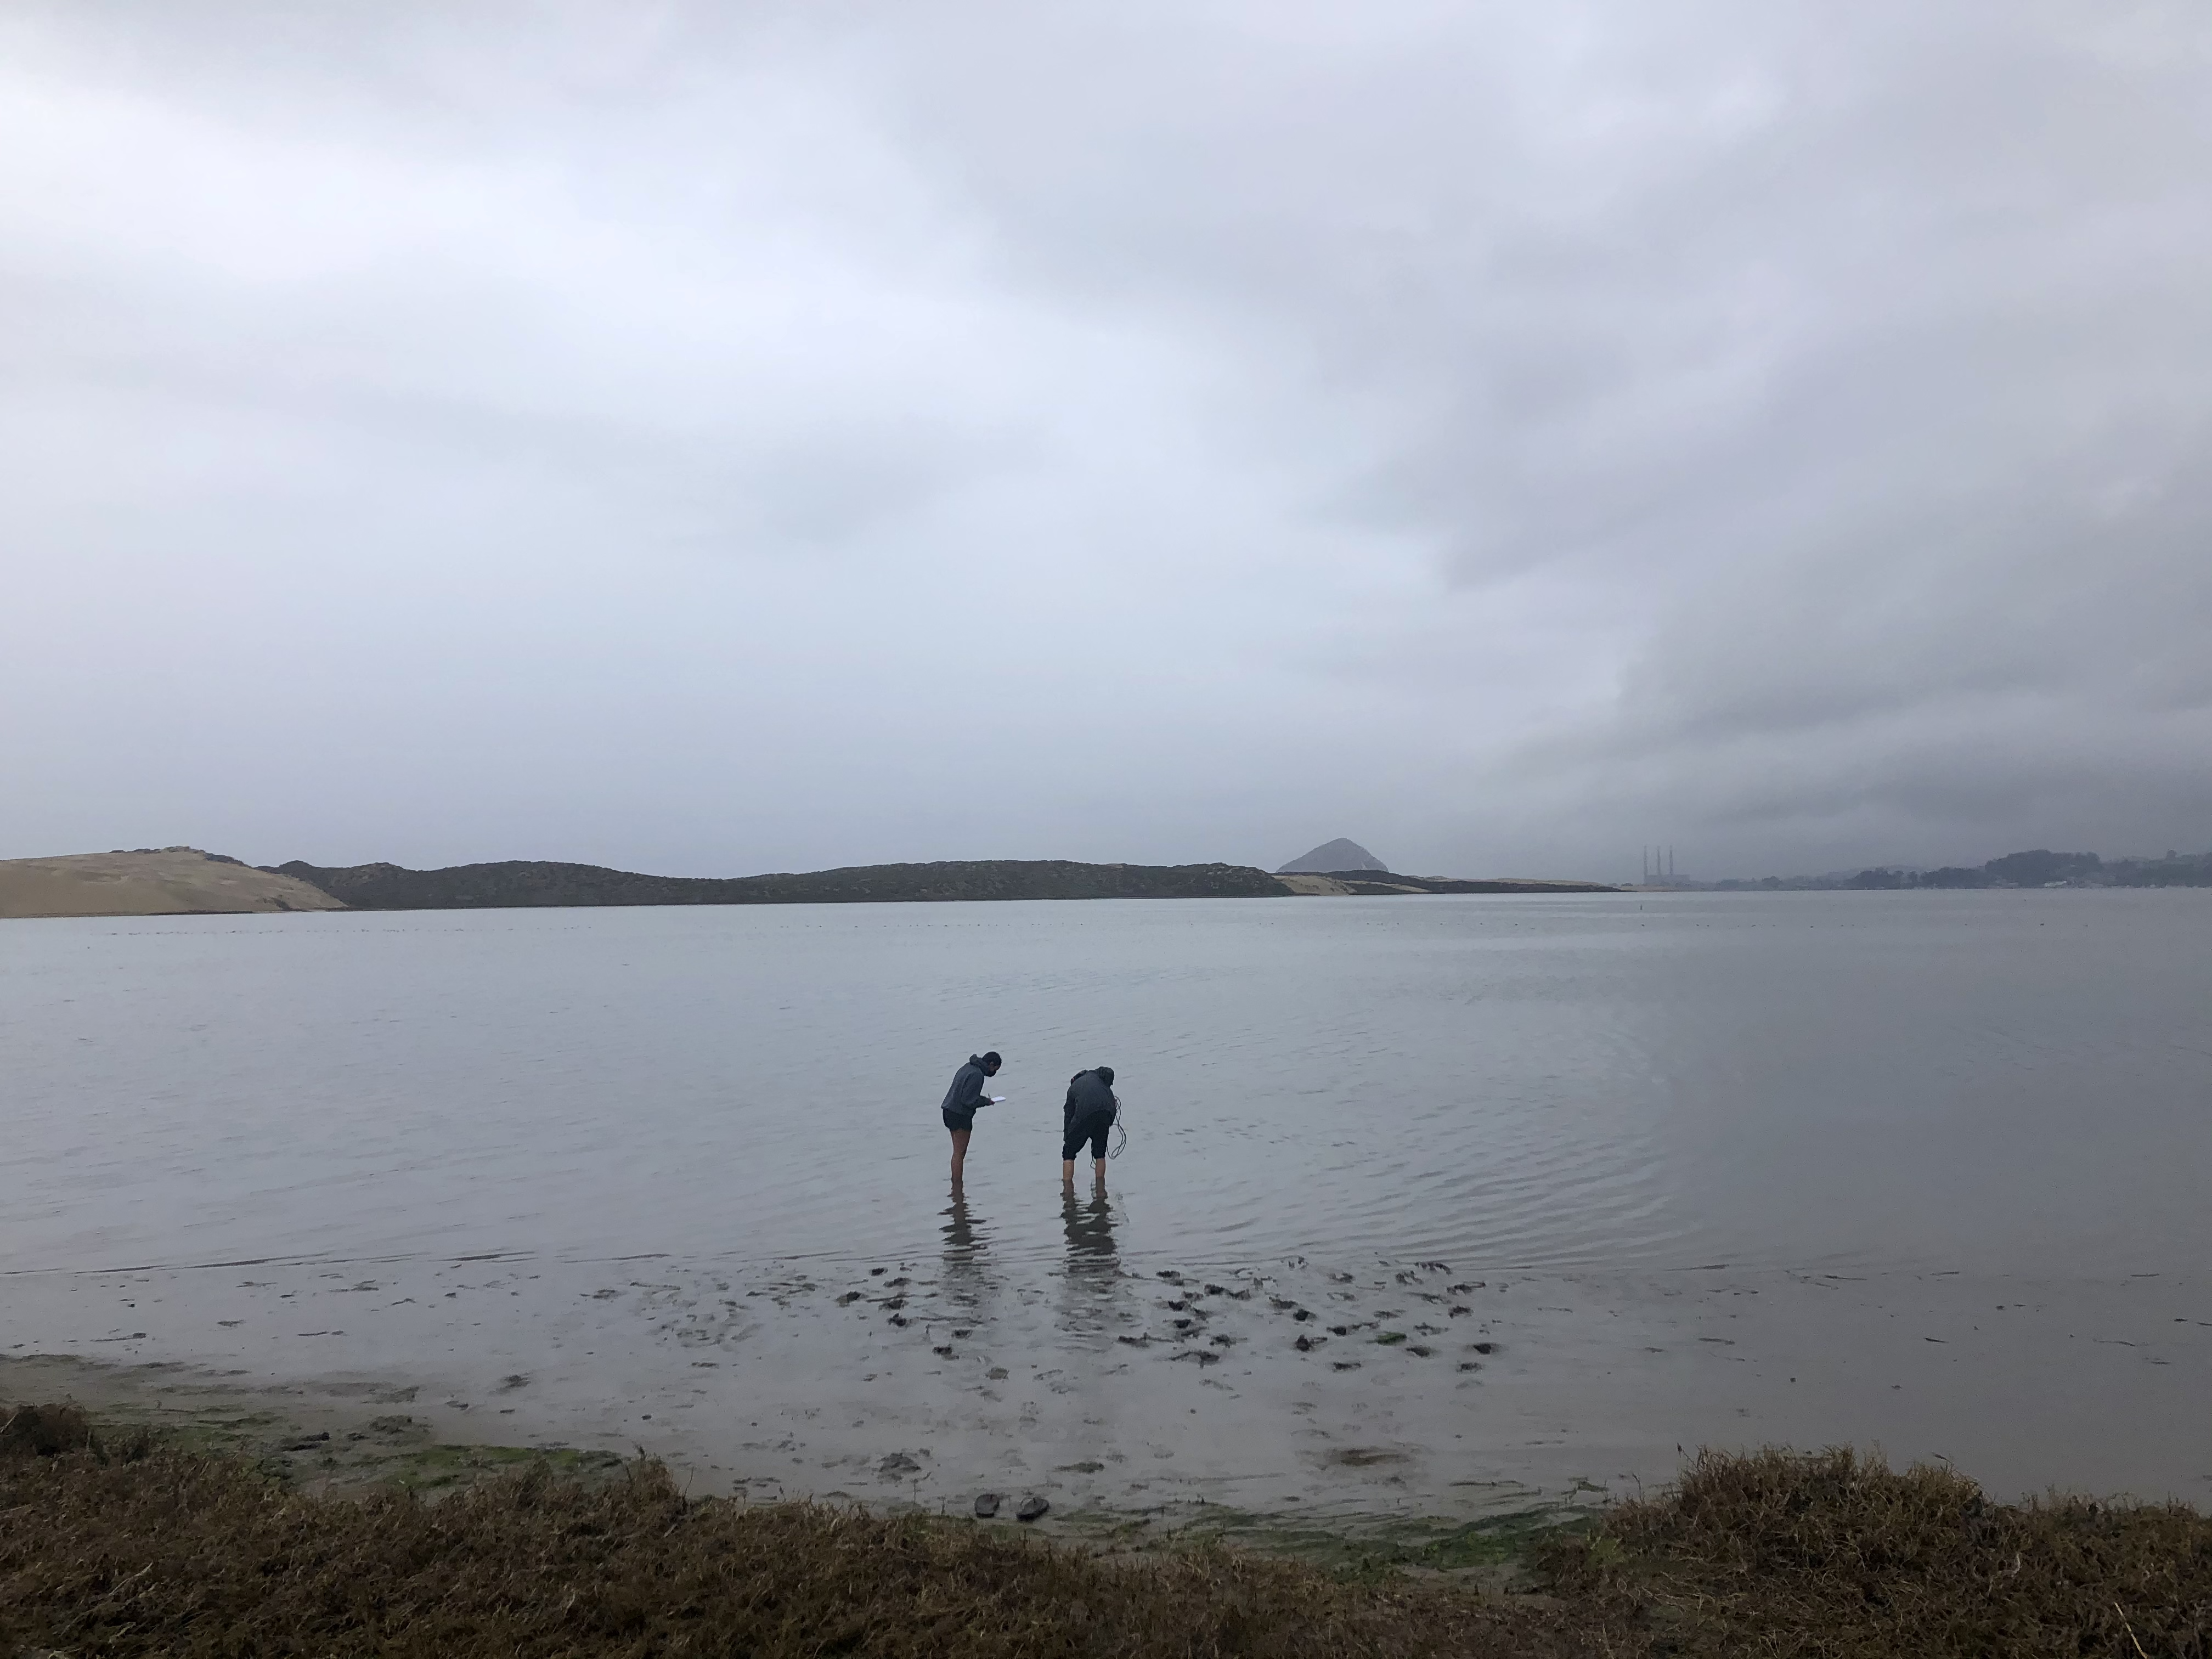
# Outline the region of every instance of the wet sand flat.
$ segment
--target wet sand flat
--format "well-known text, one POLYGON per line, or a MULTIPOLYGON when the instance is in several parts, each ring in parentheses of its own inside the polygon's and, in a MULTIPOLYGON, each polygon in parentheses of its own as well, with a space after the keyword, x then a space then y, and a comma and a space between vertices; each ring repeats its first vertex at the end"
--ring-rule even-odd
POLYGON ((2212 1503, 2212 1428, 2202 1409, 2202 1379, 2212 1364, 2212 1280, 2163 1277, 2033 1285, 1952 1275, 1847 1278, 1710 1270, 1656 1276, 1467 1274, 1448 1264, 1286 1262, 1222 1271, 1121 1261, 1097 1249, 1105 1216, 1079 1201, 1070 1260, 1042 1271, 983 1268, 960 1253, 875 1263, 493 1261, 261 1264, 117 1273, 10 1275, 0 1287, 9 1356, 74 1354, 112 1376, 111 1388, 191 1413, 215 1393, 289 1413, 406 1413, 438 1441, 653 1452, 701 1489, 964 1510, 979 1491, 1045 1494, 1060 1518, 1176 1526, 1250 1516, 1344 1526, 1398 1516, 1452 1520, 1581 1504, 1671 1480, 1684 1448, 1854 1443, 1903 1460, 1946 1458, 2003 1497, 2062 1488, 2212 1503))

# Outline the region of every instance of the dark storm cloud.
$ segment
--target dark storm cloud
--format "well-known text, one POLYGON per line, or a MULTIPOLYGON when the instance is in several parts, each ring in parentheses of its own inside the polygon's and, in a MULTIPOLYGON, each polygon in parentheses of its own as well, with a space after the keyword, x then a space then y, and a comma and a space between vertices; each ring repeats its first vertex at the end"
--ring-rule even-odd
POLYGON ((21 851, 205 831, 274 855, 457 857, 536 849, 686 869, 992 853, 1273 860, 1347 831, 1410 866, 1609 872, 1642 840, 1693 845, 1707 869, 1974 858, 2038 841, 2119 850, 2212 842, 2212 23, 2193 5, 1602 6, 384 9, 351 23, 291 8, 54 8, 14 21, 1 214, 16 591, 52 623, 10 690, 54 706, 9 757, 46 786, 8 830, 21 851), (145 696, 185 698, 188 744, 147 731, 145 696))

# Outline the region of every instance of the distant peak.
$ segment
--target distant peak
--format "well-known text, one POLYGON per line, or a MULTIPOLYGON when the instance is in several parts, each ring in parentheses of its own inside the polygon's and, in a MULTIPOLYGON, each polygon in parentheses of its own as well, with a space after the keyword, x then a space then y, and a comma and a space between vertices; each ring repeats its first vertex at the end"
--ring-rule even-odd
POLYGON ((1274 873, 1330 873, 1362 870, 1386 872, 1389 867, 1367 849, 1347 838, 1337 838, 1316 848, 1279 867, 1274 873))

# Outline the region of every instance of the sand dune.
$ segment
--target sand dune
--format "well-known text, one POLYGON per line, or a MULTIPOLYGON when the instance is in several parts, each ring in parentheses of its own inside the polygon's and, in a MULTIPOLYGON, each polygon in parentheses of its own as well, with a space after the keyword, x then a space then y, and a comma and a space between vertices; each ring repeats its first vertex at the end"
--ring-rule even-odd
POLYGON ((265 872, 185 847, 0 861, 0 918, 244 913, 342 909, 345 905, 304 881, 265 872))

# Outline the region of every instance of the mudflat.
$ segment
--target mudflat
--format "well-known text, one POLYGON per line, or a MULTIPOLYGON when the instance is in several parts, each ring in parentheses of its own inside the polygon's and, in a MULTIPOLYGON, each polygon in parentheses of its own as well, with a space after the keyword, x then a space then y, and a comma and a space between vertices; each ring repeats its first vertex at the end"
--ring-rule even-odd
POLYGON ((267 872, 187 847, 0 860, 0 918, 122 916, 329 911, 346 908, 342 902, 302 880, 267 872))
POLYGON ((860 1500, 963 1513, 987 1491, 1126 1523, 1364 1528, 1408 1516, 1459 1525, 1654 1487, 1678 1469, 1681 1447, 1849 1443, 1955 1462, 2004 1498, 2053 1487, 2205 1502, 2212 1489, 2200 1380, 2212 1363, 2211 1222, 2201 1200, 2212 1058, 2203 894, 2028 893, 1347 898, 1327 904, 847 904, 92 920, 0 927, 2 1116, 21 1178, 1 1230, 0 1347, 297 1386, 405 1391, 431 1437, 653 1453, 701 1492, 860 1500), (1073 1070, 1106 1061, 1120 1071, 1128 1139, 1105 1195, 1060 1191, 1058 1095, 1073 1070), (986 1044, 1010 1062, 955 1194, 936 1105, 951 1065, 986 1044))

